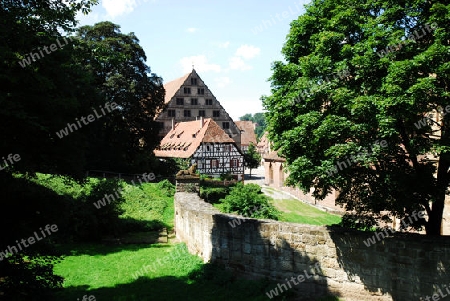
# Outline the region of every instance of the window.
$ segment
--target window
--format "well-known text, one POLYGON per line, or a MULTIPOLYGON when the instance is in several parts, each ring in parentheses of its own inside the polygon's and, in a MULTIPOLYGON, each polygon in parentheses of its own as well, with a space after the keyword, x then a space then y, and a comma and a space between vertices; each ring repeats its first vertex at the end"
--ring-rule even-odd
POLYGON ((196 98, 191 98, 191 105, 198 105, 198 99, 196 98))
POLYGON ((204 88, 198 88, 197 90, 197 94, 202 95, 204 94, 204 88))
POLYGON ((199 110, 199 114, 197 114, 201 117, 205 117, 205 110, 199 110))
POLYGON ((191 94, 191 89, 187 87, 184 87, 184 93, 187 94, 191 94))
POLYGON ((230 167, 238 167, 239 165, 239 160, 235 158, 234 158, 230 160, 230 167))
POLYGON ((177 98, 176 100, 176 104, 179 105, 184 105, 184 99, 182 98, 177 98))
POLYGON ((168 110, 168 117, 176 117, 176 111, 174 110, 168 110))
POLYGON ((189 110, 184 110, 184 117, 191 117, 191 111, 189 110))
POLYGON ((211 161, 211 167, 214 168, 219 168, 219 160, 215 159, 214 159, 212 160, 211 161))
MULTIPOLYGON (((230 127, 230 126, 229 122, 222 122, 222 128, 225 129, 229 129, 230 127)), ((214 116, 217 117, 219 116, 214 116)))
POLYGON ((206 99, 205 101, 205 105, 212 105, 212 99, 206 99))
POLYGON ((197 85, 197 78, 191 78, 191 85, 197 85))
POLYGON ((220 111, 218 110, 214 110, 213 113, 213 117, 220 117, 220 111))

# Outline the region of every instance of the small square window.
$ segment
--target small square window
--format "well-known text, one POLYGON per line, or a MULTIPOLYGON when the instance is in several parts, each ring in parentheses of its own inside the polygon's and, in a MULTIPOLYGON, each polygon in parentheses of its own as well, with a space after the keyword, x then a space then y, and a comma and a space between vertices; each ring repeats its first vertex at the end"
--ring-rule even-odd
POLYGON ((187 87, 184 87, 184 93, 187 94, 191 94, 191 89, 187 87))
POLYGON ((191 98, 191 105, 198 105, 198 99, 196 98, 191 98))
POLYGON ((176 104, 179 105, 184 105, 184 99, 182 98, 177 98, 176 100, 176 104))
POLYGON ((191 117, 191 111, 189 110, 184 110, 184 117, 191 117))
POLYGON ((202 95, 204 94, 204 88, 198 88, 197 90, 197 94, 202 95))
POLYGON ((176 111, 174 110, 168 110, 168 116, 171 117, 176 117, 176 111))
POLYGON ((191 85, 197 85, 197 78, 191 78, 191 85))
POLYGON ((213 113, 213 117, 220 117, 220 111, 218 110, 214 110, 213 113))
MULTIPOLYGON (((229 122, 222 122, 222 128, 225 129, 229 129, 230 127, 230 126, 229 122)), ((214 116, 217 117, 219 116, 214 116)))
POLYGON ((201 117, 205 117, 205 110, 199 110, 199 116, 201 117))
POLYGON ((212 99, 206 99, 205 101, 205 105, 212 105, 212 99))

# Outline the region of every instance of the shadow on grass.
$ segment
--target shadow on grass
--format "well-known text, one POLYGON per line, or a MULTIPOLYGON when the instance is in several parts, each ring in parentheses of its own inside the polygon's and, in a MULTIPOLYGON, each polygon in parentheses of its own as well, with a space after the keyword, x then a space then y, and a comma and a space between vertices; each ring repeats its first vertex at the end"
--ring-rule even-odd
MULTIPOLYGON (((213 301, 244 300, 252 300, 256 301, 269 300, 265 293, 273 284, 266 280, 255 281, 242 279, 238 279, 229 271, 227 271, 217 265, 205 264, 198 269, 191 271, 187 277, 180 277, 166 276, 158 278, 154 278, 140 277, 136 280, 130 283, 117 285, 113 287, 108 287, 95 289, 91 289, 87 286, 83 286, 69 287, 55 293, 55 300, 72 301, 85 295, 89 296, 92 295, 98 300, 126 301, 137 300, 209 300, 213 301)), ((296 300, 284 294, 283 296, 273 298, 272 300, 296 300)))

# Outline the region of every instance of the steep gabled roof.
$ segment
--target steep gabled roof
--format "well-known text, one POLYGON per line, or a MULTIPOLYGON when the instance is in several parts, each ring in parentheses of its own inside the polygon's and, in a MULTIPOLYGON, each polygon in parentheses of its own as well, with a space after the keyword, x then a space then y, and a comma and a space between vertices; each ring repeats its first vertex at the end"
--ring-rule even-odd
POLYGON ((205 143, 234 143, 234 140, 229 137, 220 126, 210 118, 204 119, 193 121, 177 123, 171 131, 163 138, 158 147, 154 152, 156 157, 188 158, 193 155, 202 142, 205 143))
POLYGON ((257 141, 254 129, 254 123, 251 121, 234 121, 235 123, 241 131, 241 145, 244 146, 250 145, 250 143, 253 143, 256 147, 257 141))
POLYGON ((171 81, 165 84, 164 87, 166 93, 165 94, 165 103, 167 104, 172 98, 175 94, 185 82, 191 73, 191 72, 186 74, 181 77, 171 81))

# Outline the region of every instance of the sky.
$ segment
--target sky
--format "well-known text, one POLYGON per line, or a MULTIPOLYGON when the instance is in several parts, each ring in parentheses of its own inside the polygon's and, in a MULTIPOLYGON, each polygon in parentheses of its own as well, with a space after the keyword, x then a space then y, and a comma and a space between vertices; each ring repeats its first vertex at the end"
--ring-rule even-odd
POLYGON ((122 34, 133 32, 137 37, 147 56, 147 63, 152 72, 162 77, 165 83, 180 77, 191 71, 193 64, 198 74, 232 118, 236 120, 247 113, 263 112, 263 107, 260 99, 261 95, 270 95, 270 84, 268 80, 272 73, 271 66, 273 62, 283 60, 281 50, 289 32, 291 21, 296 19, 305 11, 304 6, 310 0, 231 0, 227 1, 207 0, 100 0, 89 15, 78 14, 79 25, 93 25, 98 22, 107 21, 120 25, 122 34))

